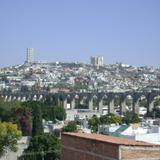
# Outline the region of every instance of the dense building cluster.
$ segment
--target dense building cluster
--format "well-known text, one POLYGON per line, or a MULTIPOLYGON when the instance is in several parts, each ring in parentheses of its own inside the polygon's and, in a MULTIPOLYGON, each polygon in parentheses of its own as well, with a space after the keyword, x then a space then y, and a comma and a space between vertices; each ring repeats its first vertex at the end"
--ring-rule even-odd
POLYGON ((119 63, 108 65, 99 66, 95 66, 87 64, 79 63, 63 63, 57 62, 53 63, 25 63, 21 65, 18 65, 10 67, 0 68, 0 91, 11 91, 15 92, 20 91, 31 91, 36 90, 43 91, 56 92, 60 90, 67 91, 91 92, 96 91, 100 92, 113 91, 120 91, 139 90, 143 90, 153 88, 151 89, 159 90, 160 74, 160 69, 153 67, 136 67, 129 65, 119 63))

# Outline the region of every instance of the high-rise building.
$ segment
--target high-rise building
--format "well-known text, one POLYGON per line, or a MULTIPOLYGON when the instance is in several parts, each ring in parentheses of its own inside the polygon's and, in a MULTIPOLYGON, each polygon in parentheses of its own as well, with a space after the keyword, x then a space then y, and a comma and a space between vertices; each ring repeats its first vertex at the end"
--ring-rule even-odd
POLYGON ((95 56, 91 56, 91 64, 95 66, 96 64, 96 57, 95 56))
POLYGON ((97 58, 97 62, 98 66, 103 66, 104 64, 104 60, 103 56, 98 56, 97 58))
POLYGON ((93 66, 97 66, 97 67, 105 65, 104 64, 104 60, 103 56, 92 56, 91 59, 91 63, 93 66))
POLYGON ((33 63, 34 61, 34 49, 32 48, 27 48, 27 56, 26 54, 27 58, 26 56, 26 62, 29 63, 33 63))

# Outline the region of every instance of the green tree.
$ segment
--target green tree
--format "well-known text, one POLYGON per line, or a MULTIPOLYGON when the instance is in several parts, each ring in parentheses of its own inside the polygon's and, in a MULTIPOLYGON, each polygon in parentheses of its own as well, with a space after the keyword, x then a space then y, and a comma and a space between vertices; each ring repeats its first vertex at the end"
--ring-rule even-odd
POLYGON ((12 111, 14 115, 16 115, 14 119, 15 119, 16 124, 18 124, 20 129, 21 129, 23 136, 31 136, 32 132, 32 115, 28 108, 26 107, 20 107, 18 108, 13 108, 12 111))
POLYGON ((109 98, 108 97, 104 97, 103 101, 103 105, 109 105, 109 98))
POLYGON ((127 106, 131 106, 132 103, 130 98, 127 97, 125 101, 125 102, 127 106))
POLYGON ((54 108, 54 104, 52 104, 48 96, 45 102, 40 102, 42 101, 38 102, 32 101, 22 103, 23 106, 29 108, 30 111, 32 111, 34 106, 38 106, 36 105, 40 106, 42 115, 42 118, 46 120, 50 120, 54 122, 55 122, 55 115, 54 108))
POLYGON ((13 108, 17 108, 20 107, 20 103, 16 101, 6 102, 2 99, 0 99, 0 117, 1 121, 13 122, 13 119, 15 116, 12 111, 13 108))
POLYGON ((156 107, 152 110, 152 111, 147 114, 147 117, 158 118, 160 118, 160 108, 156 107))
POLYGON ((21 136, 21 130, 20 132, 17 128, 17 125, 10 122, 0 122, 0 156, 2 156, 7 149, 9 149, 13 151, 16 151, 17 150, 16 143, 17 145, 17 141, 21 136))
POLYGON ((120 98, 117 96, 115 96, 114 101, 114 105, 117 106, 120 104, 120 98))
POLYGON ((147 99, 145 98, 139 100, 139 105, 142 107, 146 107, 147 109, 147 99))
POLYGON ((42 114, 42 118, 46 120, 50 120, 54 122, 55 122, 55 115, 54 106, 51 106, 46 104, 42 104, 41 106, 42 114))
POLYGON ((31 111, 27 108, 23 106, 22 105, 20 102, 16 101, 6 102, 2 99, 0 99, 0 117, 1 121, 16 123, 17 124, 19 129, 21 129, 23 135, 31 135, 32 125, 32 118, 31 111))
POLYGON ((101 116, 100 119, 100 123, 103 124, 111 124, 116 123, 121 124, 122 122, 122 118, 119 116, 112 113, 109 113, 109 114, 101 116))
POLYGON ((134 123, 139 123, 140 121, 140 119, 136 113, 131 112, 127 111, 124 115, 123 119, 122 120, 123 122, 127 124, 134 123))
POLYGON ((39 135, 43 133, 42 118, 42 114, 41 109, 39 105, 35 105, 33 108, 33 114, 32 112, 33 118, 33 123, 32 132, 32 136, 34 136, 39 135))
POLYGON ((98 106, 98 98, 97 97, 93 97, 93 106, 98 106))
POLYGON ((19 159, 20 160, 48 160, 50 159, 55 160, 59 160, 60 158, 60 140, 53 135, 51 134, 41 134, 43 135, 38 135, 34 137, 31 138, 28 148, 26 149, 25 150, 23 154, 19 159))
POLYGON ((160 106, 160 99, 158 98, 156 98, 154 102, 154 107, 160 106))
POLYGON ((65 132, 77 132, 77 123, 74 121, 70 121, 66 126, 62 128, 62 131, 65 132))
POLYGON ((89 119, 88 123, 89 127, 93 133, 96 133, 98 131, 98 127, 100 123, 100 122, 99 118, 95 115, 93 115, 91 119, 89 119))
POLYGON ((54 110, 55 111, 55 115, 56 119, 60 120, 61 121, 66 119, 66 112, 64 108, 65 107, 60 106, 56 106, 54 110))

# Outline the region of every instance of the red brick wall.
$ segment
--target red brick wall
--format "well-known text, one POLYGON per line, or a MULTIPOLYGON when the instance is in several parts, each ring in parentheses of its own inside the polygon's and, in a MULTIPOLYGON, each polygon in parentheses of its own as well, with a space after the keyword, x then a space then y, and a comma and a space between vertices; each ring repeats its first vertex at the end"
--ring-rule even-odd
POLYGON ((108 143, 95 140, 90 139, 86 139, 72 136, 68 135, 62 135, 62 147, 61 156, 61 160, 107 160, 111 158, 118 159, 119 152, 118 151, 118 145, 108 143))
POLYGON ((151 160, 157 159, 155 160, 160 159, 160 147, 135 147, 137 146, 133 147, 121 146, 121 157, 123 160, 127 159, 128 160, 132 159, 133 160, 137 160, 139 158, 147 159, 148 160, 153 159, 151 160))
MULTIPOLYGON (((154 145, 150 144, 142 143, 141 144, 135 141, 134 140, 132 144, 129 140, 128 143, 124 143, 123 142, 123 141, 119 139, 113 140, 113 138, 112 137, 108 137, 108 141, 102 139, 98 139, 98 135, 94 137, 94 135, 82 136, 76 135, 76 136, 69 134, 64 134, 63 133, 62 138, 62 139, 61 160, 120 160, 136 160, 140 159, 147 160, 160 160, 160 146, 158 145, 154 145)), ((124 139, 125 142, 128 140, 124 139)))

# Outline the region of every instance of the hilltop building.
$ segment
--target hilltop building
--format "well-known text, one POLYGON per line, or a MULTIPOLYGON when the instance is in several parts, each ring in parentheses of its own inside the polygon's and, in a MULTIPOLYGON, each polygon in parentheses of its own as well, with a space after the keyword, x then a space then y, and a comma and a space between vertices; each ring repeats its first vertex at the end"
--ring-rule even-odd
POLYGON ((104 64, 104 57, 102 56, 92 56, 91 59, 91 63, 93 66, 97 66, 97 67, 105 65, 104 64))
POLYGON ((34 61, 34 48, 27 48, 26 61, 28 63, 33 63, 34 61))

